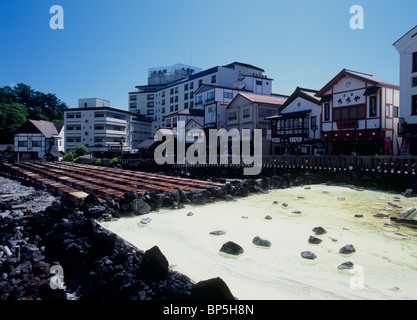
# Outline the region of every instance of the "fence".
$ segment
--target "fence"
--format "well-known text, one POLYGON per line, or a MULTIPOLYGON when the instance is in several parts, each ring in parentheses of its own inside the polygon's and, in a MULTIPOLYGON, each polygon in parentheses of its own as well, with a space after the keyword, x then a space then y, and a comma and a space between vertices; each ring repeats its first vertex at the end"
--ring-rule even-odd
MULTIPOLYGON (((377 173, 394 174, 412 176, 416 176, 417 164, 417 157, 387 156, 337 156, 321 155, 319 156, 266 156, 262 158, 262 168, 269 168, 294 169, 322 170, 333 171, 350 171, 355 170, 370 173, 377 173)), ((223 167, 249 167, 253 166, 242 163, 233 164, 229 157, 229 164, 223 166, 218 159, 217 164, 211 164, 207 161, 205 164, 175 164, 174 167, 214 167, 218 166, 223 167)), ((138 166, 158 166, 153 159, 122 159, 123 166, 131 167, 138 166)))

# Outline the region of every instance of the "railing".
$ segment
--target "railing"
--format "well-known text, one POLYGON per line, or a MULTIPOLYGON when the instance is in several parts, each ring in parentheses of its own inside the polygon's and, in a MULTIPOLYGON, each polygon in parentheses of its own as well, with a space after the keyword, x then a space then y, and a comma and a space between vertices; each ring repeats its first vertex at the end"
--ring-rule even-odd
MULTIPOLYGON (((340 171, 360 171, 368 173, 393 174, 412 176, 417 175, 417 157, 389 156, 335 156, 321 155, 319 156, 264 156, 262 159, 262 167, 267 168, 298 169, 331 171, 335 172, 340 171)), ((220 157, 218 157, 216 165, 208 162, 204 164, 175 164, 176 167, 209 167, 218 166, 249 167, 254 166, 245 164, 241 160, 239 164, 233 164, 230 155, 228 165, 220 164, 220 157)), ((122 164, 128 166, 158 166, 153 159, 123 159, 122 164)))

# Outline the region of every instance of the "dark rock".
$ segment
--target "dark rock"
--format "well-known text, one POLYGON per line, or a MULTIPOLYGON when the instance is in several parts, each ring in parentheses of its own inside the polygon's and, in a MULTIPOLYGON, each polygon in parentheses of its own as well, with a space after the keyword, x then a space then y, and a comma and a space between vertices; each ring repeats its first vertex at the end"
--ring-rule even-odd
POLYGON ((162 202, 162 206, 170 208, 175 206, 176 202, 174 197, 173 196, 169 194, 165 194, 163 197, 162 202))
POLYGON ((341 198, 337 198, 337 200, 342 201, 344 201, 346 199, 342 197, 341 198))
POLYGON ((415 196, 413 194, 413 189, 408 189, 403 193, 404 197, 408 197, 407 198, 415 196))
POLYGON ((311 230, 317 235, 323 235, 327 233, 327 232, 324 228, 320 227, 316 227, 311 230))
POLYGON ((265 217, 266 220, 270 220, 273 218, 269 215, 268 215, 266 216, 265 217))
POLYGON ((374 214, 373 216, 379 218, 388 218, 389 216, 390 215, 379 213, 378 214, 374 214))
POLYGON ((323 241, 322 240, 313 236, 310 236, 308 240, 309 243, 314 244, 319 244, 323 241))
POLYGON ((140 265, 139 273, 142 277, 150 279, 160 280, 164 280, 168 278, 169 272, 169 265, 168 261, 157 246, 155 246, 150 249, 146 251, 142 258, 142 261, 140 265))
POLYGON ((239 255, 244 253, 244 249, 239 245, 231 241, 230 241, 226 243, 222 245, 222 246, 220 249, 221 252, 232 255, 239 255))
POLYGON ((273 204, 279 204, 279 202, 278 201, 274 201, 273 204))
POLYGON ((397 205, 390 202, 388 202, 388 205, 395 208, 400 208, 401 210, 402 207, 397 205))
POLYGON ((221 278, 208 279, 210 280, 201 281, 192 286, 190 300, 236 300, 226 284, 221 278))
POLYGON ((287 207, 290 206, 286 203, 283 203, 282 205, 283 207, 287 207))
POLYGON ((224 200, 230 202, 234 200, 233 196, 229 194, 227 194, 224 198, 224 200))
POLYGON ((409 237, 407 235, 396 232, 395 231, 394 235, 405 238, 409 237))
POLYGON ((301 211, 294 211, 291 213, 296 214, 301 214, 301 211))
POLYGON ((151 211, 151 207, 144 201, 141 199, 134 199, 130 204, 130 208, 134 214, 135 213, 136 215, 140 215, 149 213, 151 211))
POLYGON ((182 189, 178 189, 179 199, 179 203, 186 203, 187 201, 187 197, 185 193, 182 189))
POLYGON ((252 241, 253 244, 263 247, 269 247, 271 246, 271 242, 267 240, 263 239, 258 236, 256 236, 252 241))
POLYGON ((193 216, 195 214, 193 212, 189 212, 188 214, 187 212, 187 216, 193 216))
POLYGON ((134 191, 130 191, 130 192, 125 193, 123 196, 126 201, 130 203, 135 200, 139 198, 138 194, 134 191))
POLYGON ((99 205, 100 202, 99 201, 95 194, 89 194, 84 200, 84 202, 85 204, 94 206, 99 205))
POLYGON ((301 252, 301 256, 303 259, 314 260, 318 257, 313 253, 310 251, 303 251, 305 252, 301 252))
POLYGON ((217 235, 215 236, 222 235, 226 234, 226 232, 222 230, 216 230, 218 231, 213 231, 209 233, 212 235, 217 235))
POLYGON ((363 218, 363 215, 361 214, 355 214, 354 217, 357 218, 363 218))
POLYGON ((204 205, 208 202, 209 198, 209 194, 207 190, 205 190, 201 191, 192 193, 191 200, 192 203, 196 205, 204 205))
POLYGON ((40 261, 33 266, 33 273, 36 275, 49 274, 50 270, 50 265, 47 263, 40 261))
POLYGON ((348 261, 338 266, 339 271, 340 270, 349 270, 353 269, 354 265, 352 262, 348 261))
POLYGON ((355 252, 356 252, 356 251, 353 245, 349 244, 351 245, 347 245, 341 248, 339 251, 340 254, 351 254, 355 252))

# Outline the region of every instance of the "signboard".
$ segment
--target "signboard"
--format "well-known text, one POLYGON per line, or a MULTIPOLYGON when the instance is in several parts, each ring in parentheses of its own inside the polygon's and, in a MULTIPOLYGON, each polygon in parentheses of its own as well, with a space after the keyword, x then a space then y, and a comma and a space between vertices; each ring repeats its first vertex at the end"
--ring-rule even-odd
POLYGON ((403 138, 401 148, 400 155, 406 155, 407 153, 409 143, 409 139, 405 138, 403 138))
POLYGON ((361 89, 363 90, 356 90, 351 92, 347 92, 338 94, 335 94, 333 99, 334 103, 333 107, 349 106, 350 105, 365 104, 366 102, 366 98, 364 95, 365 89, 361 89))
POLYGON ((289 142, 295 143, 298 142, 302 142, 302 137, 291 137, 290 139, 289 137, 289 142))
POLYGON ((377 100, 375 96, 371 97, 370 98, 370 117, 376 117, 377 115, 377 100))
POLYGON ((385 139, 385 143, 387 148, 387 151, 388 155, 393 155, 393 148, 392 141, 390 137, 386 137, 385 139))
POLYGON ((275 143, 280 143, 280 138, 272 138, 272 142, 275 143))

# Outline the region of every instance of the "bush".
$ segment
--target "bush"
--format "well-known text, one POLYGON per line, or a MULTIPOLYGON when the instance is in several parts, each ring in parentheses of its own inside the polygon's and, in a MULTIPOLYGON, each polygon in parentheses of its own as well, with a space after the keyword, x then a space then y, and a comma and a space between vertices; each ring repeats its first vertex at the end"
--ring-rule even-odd
POLYGON ((72 161, 75 163, 79 163, 79 157, 77 157, 72 161))
POLYGON ((101 165, 102 163, 102 159, 97 158, 99 159, 94 159, 92 160, 92 164, 97 165, 101 165))
POLYGON ((119 163, 119 159, 117 157, 110 160, 110 165, 113 166, 119 163))
POLYGON ((66 153, 63 157, 63 160, 69 162, 74 162, 74 158, 75 158, 74 154, 72 152, 68 152, 70 153, 66 153))
POLYGON ((75 156, 79 157, 84 155, 88 153, 88 148, 85 146, 76 145, 75 148, 75 156))

